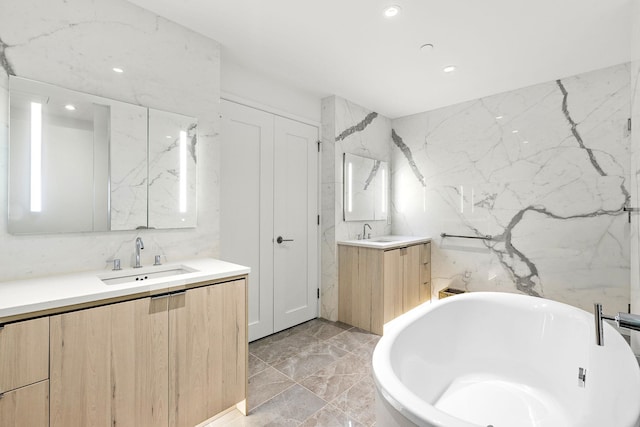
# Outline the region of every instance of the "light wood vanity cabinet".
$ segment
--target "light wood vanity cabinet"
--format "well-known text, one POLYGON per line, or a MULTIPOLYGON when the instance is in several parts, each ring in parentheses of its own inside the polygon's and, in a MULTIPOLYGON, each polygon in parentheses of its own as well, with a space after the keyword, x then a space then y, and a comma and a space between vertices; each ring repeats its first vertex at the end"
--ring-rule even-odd
POLYGON ((168 368, 168 298, 155 299, 146 298, 51 316, 51 404, 51 426, 105 426, 124 425, 147 426, 167 426, 168 368))
POLYGON ((246 399, 248 345, 246 331, 246 279, 242 279, 151 298, 146 298, 51 316, 51 427, 86 426, 152 426, 191 427, 246 399))
POLYGON ((246 287, 244 279, 217 285, 192 289, 183 294, 171 297, 169 304, 169 426, 191 427, 246 399, 248 350, 246 303, 246 287))
POLYGON ((423 302, 430 300, 431 288, 430 242, 426 242, 388 250, 346 245, 339 245, 339 302, 338 317, 340 321, 381 335, 384 323, 389 321, 423 302))
POLYGON ((49 387, 48 383, 49 341, 49 319, 45 317, 0 326, 0 426, 30 427, 47 426, 49 419, 49 387))

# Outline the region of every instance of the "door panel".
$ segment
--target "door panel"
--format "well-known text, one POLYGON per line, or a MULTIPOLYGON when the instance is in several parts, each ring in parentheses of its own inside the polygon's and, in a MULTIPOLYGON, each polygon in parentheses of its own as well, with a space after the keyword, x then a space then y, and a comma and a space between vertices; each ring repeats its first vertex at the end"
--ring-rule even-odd
POLYGON ((311 319, 317 317, 318 259, 318 227, 317 223, 318 203, 318 153, 317 148, 318 132, 317 128, 288 119, 276 116, 275 120, 274 216, 274 238, 280 236, 284 239, 293 241, 274 242, 274 333, 311 319))
POLYGON ((317 150, 318 128, 229 101, 222 100, 223 126, 221 189, 221 257, 225 260, 251 267, 249 279, 249 340, 251 341, 317 317, 318 257, 318 154, 317 150), (278 235, 289 241, 276 242, 278 235))
POLYGON ((221 239, 220 250, 222 259, 251 267, 249 282, 249 340, 252 341, 273 333, 273 139, 273 115, 262 111, 231 102, 222 100, 223 121, 222 130, 224 136, 221 149, 221 239))

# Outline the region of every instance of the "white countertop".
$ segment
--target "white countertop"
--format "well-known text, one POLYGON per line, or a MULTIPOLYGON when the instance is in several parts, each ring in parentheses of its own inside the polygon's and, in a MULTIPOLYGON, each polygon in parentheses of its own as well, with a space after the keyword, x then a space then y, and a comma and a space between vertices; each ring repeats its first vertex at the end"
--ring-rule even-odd
POLYGON ((80 304, 139 294, 158 294, 183 288, 190 284, 221 279, 248 274, 251 268, 211 258, 198 259, 136 269, 128 268, 117 272, 123 275, 139 275, 181 266, 193 271, 180 275, 158 278, 152 278, 141 281, 107 285, 101 281, 100 277, 112 276, 115 272, 108 270, 93 271, 4 282, 0 282, 0 324, 4 318, 80 304))
POLYGON ((336 242, 340 245, 356 246, 370 248, 386 250, 404 247, 411 245, 429 242, 433 239, 429 237, 405 236, 395 235, 389 235, 385 236, 379 236, 368 239, 340 241, 336 242))

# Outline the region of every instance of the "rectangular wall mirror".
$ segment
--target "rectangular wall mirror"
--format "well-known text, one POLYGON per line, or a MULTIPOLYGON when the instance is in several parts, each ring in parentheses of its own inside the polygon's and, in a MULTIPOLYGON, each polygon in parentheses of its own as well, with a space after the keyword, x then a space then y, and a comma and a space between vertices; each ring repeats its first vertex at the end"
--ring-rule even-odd
POLYGON ((388 163, 383 161, 359 156, 347 153, 343 154, 343 217, 345 221, 386 220, 388 215, 389 193, 389 170, 388 163))
POLYGON ((10 234, 24 234, 124 230, 147 228, 180 228, 196 226, 196 161, 197 119, 65 89, 56 86, 10 76, 10 122, 8 224, 10 234))

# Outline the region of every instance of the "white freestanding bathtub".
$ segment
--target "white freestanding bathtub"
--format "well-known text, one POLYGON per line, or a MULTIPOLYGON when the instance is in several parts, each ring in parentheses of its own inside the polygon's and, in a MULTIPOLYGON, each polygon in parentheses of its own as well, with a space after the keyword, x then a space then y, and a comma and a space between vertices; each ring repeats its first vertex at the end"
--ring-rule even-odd
POLYGON ((604 324, 604 346, 596 346, 593 315, 572 306, 540 298, 513 294, 480 292, 451 297, 434 304, 424 304, 388 323, 373 355, 373 367, 377 390, 376 403, 377 425, 383 427, 401 426, 474 427, 636 427, 640 425, 640 370, 636 359, 623 337, 609 324, 604 324), (581 367, 586 374, 583 381, 578 378, 581 367))

